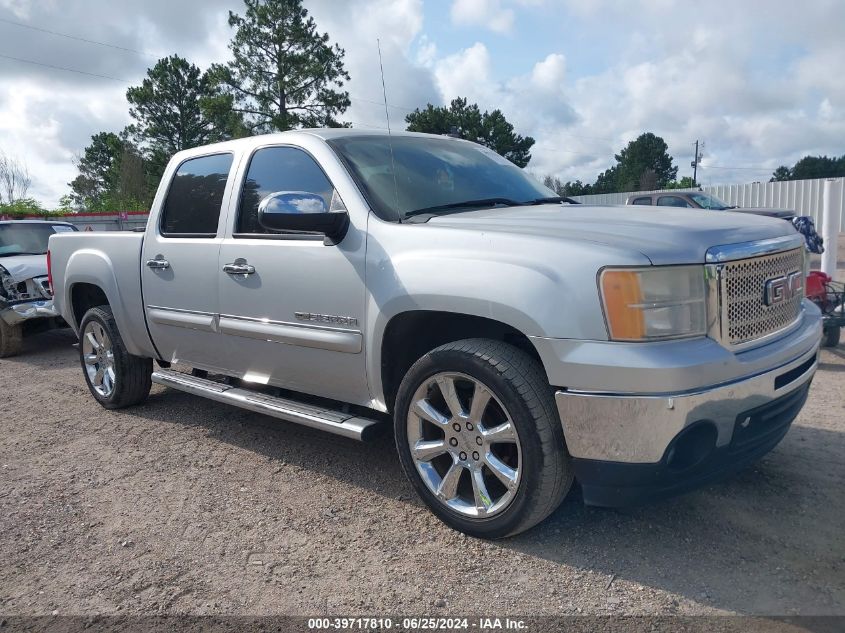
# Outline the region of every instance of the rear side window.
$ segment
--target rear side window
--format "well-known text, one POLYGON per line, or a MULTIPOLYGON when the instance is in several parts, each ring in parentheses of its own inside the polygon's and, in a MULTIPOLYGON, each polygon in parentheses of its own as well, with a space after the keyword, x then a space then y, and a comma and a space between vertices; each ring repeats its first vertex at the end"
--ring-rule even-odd
POLYGON ((190 159, 181 164, 172 180, 162 211, 161 226, 162 234, 169 236, 196 237, 214 237, 217 233, 218 223, 222 205, 224 192, 233 158, 231 154, 219 154, 190 159))
POLYGON ((649 197, 641 197, 633 200, 632 204, 635 205, 651 205, 652 203, 651 198, 649 197))
POLYGON ((689 202, 682 198, 677 196, 663 196, 659 198, 658 197, 657 206, 663 206, 678 207, 691 208, 692 206, 689 202))
POLYGON ((306 192, 322 196, 327 208, 331 208, 334 188, 322 170, 312 157, 304 151, 293 147, 271 147, 257 150, 250 162, 240 201, 235 234, 265 234, 271 232, 261 226, 258 221, 258 207, 262 199, 273 192, 306 192))

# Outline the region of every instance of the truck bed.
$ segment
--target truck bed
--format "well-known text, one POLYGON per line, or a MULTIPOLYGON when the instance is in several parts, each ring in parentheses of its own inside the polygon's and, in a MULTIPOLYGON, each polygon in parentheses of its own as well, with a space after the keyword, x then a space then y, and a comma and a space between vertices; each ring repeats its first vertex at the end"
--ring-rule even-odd
POLYGON ((81 284, 91 284, 102 288, 106 295, 127 348, 133 354, 152 357, 158 356, 146 330, 140 271, 144 233, 126 232, 70 232, 57 234, 50 237, 49 246, 55 306, 65 320, 78 335, 80 314, 75 314, 72 303, 73 293, 81 291, 81 284))

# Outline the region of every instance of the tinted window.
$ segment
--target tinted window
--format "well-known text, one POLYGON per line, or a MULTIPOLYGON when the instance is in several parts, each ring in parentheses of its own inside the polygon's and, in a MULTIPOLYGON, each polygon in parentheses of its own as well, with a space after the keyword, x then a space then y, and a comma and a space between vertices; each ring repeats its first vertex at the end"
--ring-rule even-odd
POLYGON ((692 205, 684 199, 680 197, 676 196, 663 196, 659 198, 658 197, 657 206, 686 207, 692 207, 692 205))
POLYGON ((632 204, 637 205, 651 205, 652 203, 651 198, 649 197, 641 197, 633 200, 632 204))
POLYGON ((268 194, 280 192, 306 192, 322 196, 327 208, 331 208, 333 192, 333 186, 313 158, 300 149, 288 147, 273 147, 258 150, 251 159, 240 200, 238 217, 235 232, 240 233, 258 234, 271 232, 261 226, 258 221, 258 205, 268 194))
POLYGON ((223 196, 232 161, 232 154, 220 154, 192 159, 184 162, 178 169, 172 181, 163 207, 161 223, 162 234, 169 235, 215 236, 217 232, 218 222, 223 200, 223 196))

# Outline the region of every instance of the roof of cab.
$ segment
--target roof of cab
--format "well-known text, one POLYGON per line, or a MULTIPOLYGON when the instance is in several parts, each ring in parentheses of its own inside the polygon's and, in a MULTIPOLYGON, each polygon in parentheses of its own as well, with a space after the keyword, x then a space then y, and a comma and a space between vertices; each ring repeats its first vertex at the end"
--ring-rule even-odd
POLYGON ((335 128, 307 128, 247 137, 200 146, 178 152, 174 157, 180 160, 191 157, 217 152, 247 150, 254 147, 266 144, 275 140, 282 142, 304 136, 316 137, 326 141, 335 139, 357 137, 373 136, 412 137, 445 139, 457 142, 467 142, 460 139, 444 135, 439 135, 406 131, 402 130, 388 134, 387 130, 377 129, 335 128))

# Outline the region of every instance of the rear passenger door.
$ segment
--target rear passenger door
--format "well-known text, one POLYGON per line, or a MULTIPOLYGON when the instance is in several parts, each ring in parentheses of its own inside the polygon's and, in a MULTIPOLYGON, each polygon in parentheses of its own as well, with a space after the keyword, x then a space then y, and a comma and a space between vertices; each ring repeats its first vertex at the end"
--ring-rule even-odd
POLYGON ((218 309, 218 258, 225 222, 225 213, 231 189, 230 176, 233 166, 233 154, 219 153, 187 159, 179 165, 172 178, 155 226, 148 226, 141 263, 142 286, 149 330, 153 341, 165 361, 184 362, 196 367, 215 370, 220 368, 220 336, 216 329, 218 309))

